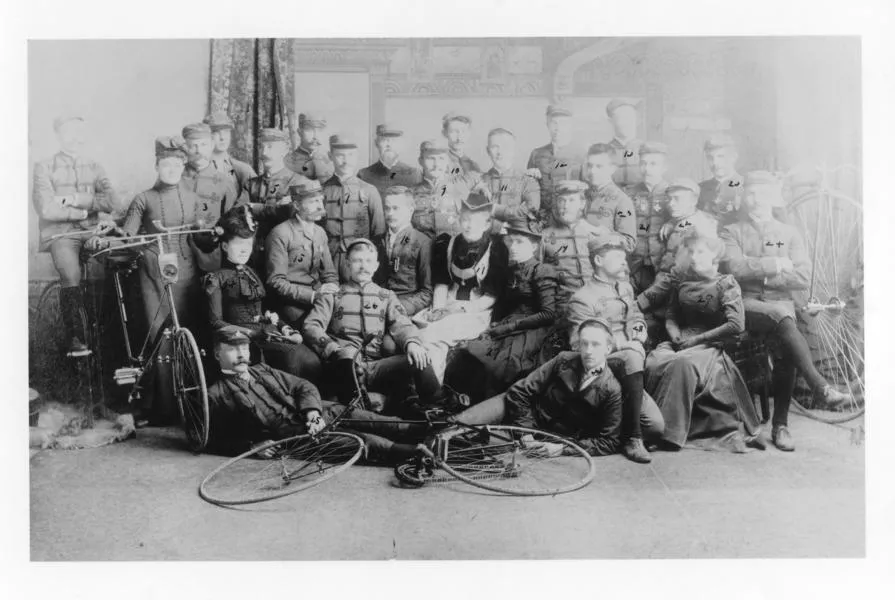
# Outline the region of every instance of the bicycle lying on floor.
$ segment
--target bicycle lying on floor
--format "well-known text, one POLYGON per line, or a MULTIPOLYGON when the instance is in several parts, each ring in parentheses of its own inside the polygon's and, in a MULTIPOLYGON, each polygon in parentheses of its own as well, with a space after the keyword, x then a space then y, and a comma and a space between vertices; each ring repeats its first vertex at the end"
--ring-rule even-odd
MULTIPOLYGON (((395 467, 395 475, 403 485, 413 487, 462 483, 497 493, 516 496, 542 496, 572 492, 589 484, 595 476, 595 463, 589 454, 573 442, 560 436, 538 430, 504 425, 473 425, 456 423, 429 411, 423 420, 404 420, 391 422, 398 424, 415 424, 426 427, 430 432, 431 445, 420 444, 419 456, 395 467)), ((350 425, 371 422, 350 417, 355 408, 368 408, 370 403, 360 364, 363 348, 354 357, 355 394, 345 410, 316 435, 303 434, 265 443, 228 460, 208 474, 199 485, 199 495, 208 502, 224 506, 245 505, 284 497, 315 486, 343 472, 360 459, 365 449, 363 440, 351 431, 350 425)))

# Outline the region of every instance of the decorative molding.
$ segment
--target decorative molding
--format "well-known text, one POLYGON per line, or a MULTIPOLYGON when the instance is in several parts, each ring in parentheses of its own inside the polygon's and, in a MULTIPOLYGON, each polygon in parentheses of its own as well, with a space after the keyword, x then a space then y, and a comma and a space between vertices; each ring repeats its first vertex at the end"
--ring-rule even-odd
POLYGON ((340 46, 320 47, 308 47, 300 45, 294 45, 294 61, 297 69, 307 66, 327 66, 375 68, 382 66, 386 69, 397 47, 392 46, 386 47, 361 47, 344 45, 340 46))
POLYGON ((603 38, 571 54, 561 61, 554 74, 552 95, 556 100, 575 94, 575 74, 581 67, 602 57, 618 51, 624 47, 638 42, 619 38, 603 38))
POLYGON ((468 96, 544 96, 544 82, 541 76, 507 76, 500 82, 483 81, 477 78, 456 77, 452 78, 438 77, 431 81, 420 82, 405 78, 388 78, 385 82, 385 89, 388 96, 447 96, 451 97, 468 96))

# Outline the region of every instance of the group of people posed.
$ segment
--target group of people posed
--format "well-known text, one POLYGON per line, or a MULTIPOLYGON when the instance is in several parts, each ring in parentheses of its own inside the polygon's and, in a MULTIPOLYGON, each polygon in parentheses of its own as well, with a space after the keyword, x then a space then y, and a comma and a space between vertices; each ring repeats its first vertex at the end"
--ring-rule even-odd
MULTIPOLYGON (((355 392, 355 368, 370 392, 371 405, 354 417, 371 461, 394 462, 414 455, 431 437, 424 426, 403 419, 437 407, 453 422, 473 424, 513 423, 548 430, 572 438, 593 455, 621 454, 638 464, 651 462, 651 451, 698 447, 745 452, 766 447, 750 391, 724 347, 746 332, 775 339, 781 349, 773 365, 773 414, 769 440, 782 451, 795 450, 787 419, 797 373, 805 379, 820 402, 833 408, 849 397, 828 384, 814 366, 807 343, 797 327, 792 291, 806 289, 811 271, 801 232, 774 216, 783 203, 780 182, 766 171, 738 174, 736 146, 728 135, 711 135, 703 147, 712 178, 702 182, 666 176, 668 149, 662 142, 636 140, 637 105, 614 99, 606 109, 616 137, 584 148, 575 141, 573 112, 564 105, 547 106, 548 143, 531 151, 526 170, 516 169, 514 132, 496 127, 486 135, 491 168, 483 169, 465 152, 473 121, 461 112, 443 116, 443 139, 422 141, 415 164, 402 163, 403 131, 390 123, 375 128, 376 163, 357 170, 358 139, 346 134, 327 135, 324 115, 308 112, 299 115, 300 147, 292 149, 288 133, 272 127, 259 131, 260 173, 230 155, 232 121, 221 112, 155 141, 157 181, 115 217, 116 193, 101 165, 82 155, 86 124, 80 116, 62 116, 53 123, 62 149, 34 169, 33 202, 40 219, 42 249, 50 252, 63 284, 61 308, 70 357, 89 355, 80 282, 83 255, 107 247, 113 239, 193 224, 206 233, 166 237, 164 253, 176 255, 180 271, 171 296, 181 322, 195 331, 217 361, 207 366, 211 411, 210 448, 225 452, 243 451, 259 442, 304 432, 316 433, 348 406, 355 392)), ((168 311, 156 248, 147 248, 138 267, 140 292, 150 333, 157 334, 168 311)), ((170 383, 159 382, 152 401, 156 418, 170 411, 170 383)))

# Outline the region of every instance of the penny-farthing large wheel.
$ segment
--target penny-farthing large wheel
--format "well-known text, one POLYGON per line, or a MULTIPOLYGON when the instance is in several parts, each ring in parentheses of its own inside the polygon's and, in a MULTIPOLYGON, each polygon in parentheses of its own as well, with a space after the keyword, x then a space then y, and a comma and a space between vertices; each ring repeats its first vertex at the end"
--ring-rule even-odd
POLYGON ((174 335, 173 376, 174 391, 189 446, 193 451, 201 451, 208 443, 210 421, 209 406, 206 383, 199 349, 191 332, 187 329, 181 327, 174 335))
POLYGON ((819 184, 794 197, 787 208, 788 218, 803 234, 812 268, 808 292, 796 294, 795 300, 799 313, 799 325, 809 344, 816 367, 829 384, 850 395, 850 401, 836 410, 825 410, 815 402, 812 394, 801 383, 797 388, 794 400, 795 407, 811 418, 830 423, 842 423, 858 417, 864 413, 865 389, 864 385, 863 214, 860 202, 831 188, 825 180, 829 174, 823 173, 819 184))

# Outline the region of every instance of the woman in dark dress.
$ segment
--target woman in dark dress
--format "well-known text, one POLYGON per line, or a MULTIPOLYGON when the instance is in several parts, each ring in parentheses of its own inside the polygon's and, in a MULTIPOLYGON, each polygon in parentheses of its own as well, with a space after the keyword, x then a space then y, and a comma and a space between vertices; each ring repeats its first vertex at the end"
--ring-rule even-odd
MULTIPOLYGON (((494 306, 492 323, 482 336, 470 342, 457 358, 464 365, 462 376, 467 382, 477 382, 469 395, 485 398, 504 392, 517 380, 527 375, 539 365, 541 348, 556 317, 556 294, 557 282, 554 268, 538 261, 535 255, 541 235, 531 229, 526 220, 508 222, 503 242, 508 254, 509 264, 506 274, 506 284, 500 292, 494 306)), ((452 374, 458 371, 452 368, 452 374)))
POLYGON ((247 206, 232 208, 221 220, 219 225, 223 231, 220 240, 222 255, 222 268, 206 275, 202 280, 207 302, 209 324, 214 331, 230 324, 247 335, 262 352, 264 362, 272 367, 314 382, 319 376, 321 365, 318 357, 311 349, 302 344, 301 335, 292 329, 274 313, 262 313, 262 302, 267 293, 259 276, 247 263, 252 255, 256 225, 247 206))
POLYGON ((720 345, 745 331, 745 316, 740 287, 732 276, 718 274, 718 264, 724 249, 723 242, 716 238, 695 235, 684 239, 683 272, 687 274, 676 284, 667 310, 666 327, 670 340, 659 345, 646 359, 646 388, 659 405, 666 424, 662 440, 669 449, 681 449, 686 443, 707 449, 726 449, 736 452, 747 452, 747 446, 765 449, 759 438, 760 422, 753 405, 751 395, 739 371, 720 345))

